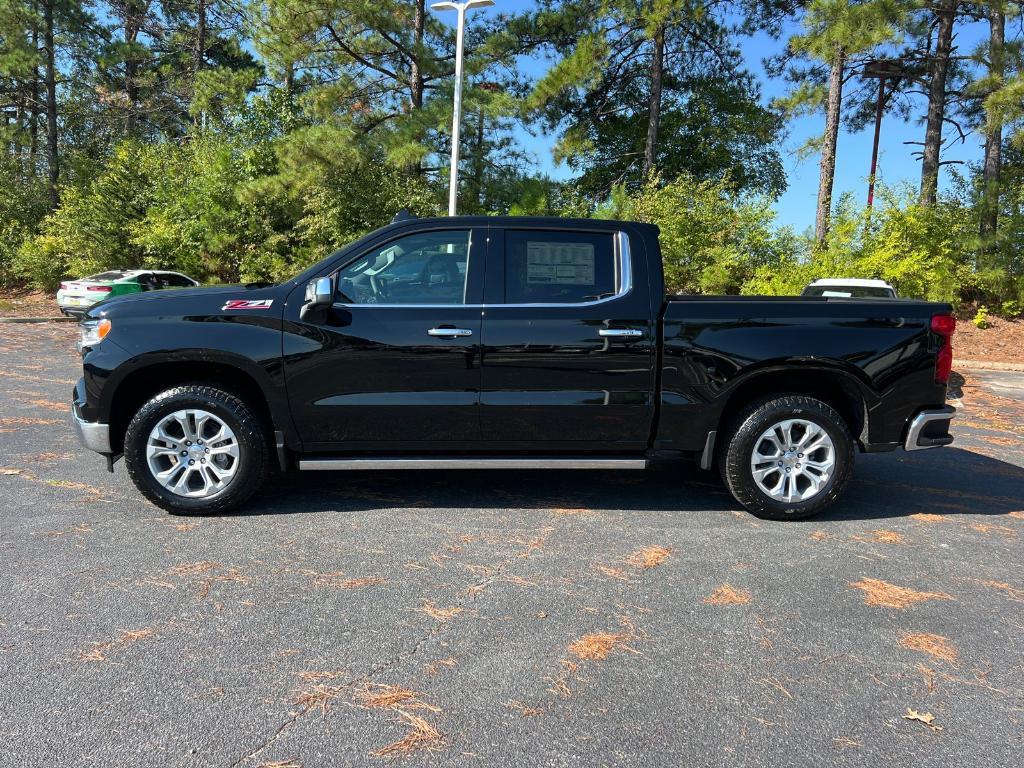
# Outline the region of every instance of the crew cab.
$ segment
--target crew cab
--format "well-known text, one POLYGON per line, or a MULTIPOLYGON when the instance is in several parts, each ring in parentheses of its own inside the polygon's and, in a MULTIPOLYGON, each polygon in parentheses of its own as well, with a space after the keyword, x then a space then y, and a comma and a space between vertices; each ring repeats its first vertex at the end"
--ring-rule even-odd
POLYGON ((655 462, 689 458, 718 471, 739 503, 758 516, 776 519, 804 518, 834 502, 851 476, 855 453, 946 446, 954 410, 945 403, 955 325, 949 305, 917 301, 805 297, 665 296, 657 227, 628 221, 500 217, 453 217, 399 220, 335 252, 293 279, 276 285, 237 285, 137 294, 104 302, 88 312, 82 327, 83 374, 73 391, 73 421, 84 445, 106 456, 109 470, 123 454, 129 476, 147 499, 176 514, 223 512, 248 500, 270 471, 454 468, 643 469, 655 462))

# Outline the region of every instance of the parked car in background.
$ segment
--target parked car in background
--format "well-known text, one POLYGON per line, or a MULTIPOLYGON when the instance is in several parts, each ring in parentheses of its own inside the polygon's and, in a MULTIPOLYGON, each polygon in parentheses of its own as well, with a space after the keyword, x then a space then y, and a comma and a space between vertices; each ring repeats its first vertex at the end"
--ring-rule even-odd
POLYGON ((878 279, 843 278, 833 278, 831 279, 818 279, 806 286, 802 293, 803 296, 818 296, 844 298, 897 298, 897 293, 893 286, 882 280, 878 279))
POLYGON ((851 476, 855 453, 947 446, 954 409, 945 404, 955 322, 948 304, 872 298, 713 296, 666 296, 657 227, 625 221, 480 216, 397 221, 332 254, 293 279, 277 285, 223 286, 116 298, 90 310, 82 324, 83 375, 73 391, 73 419, 83 443, 113 462, 123 455, 129 476, 148 500, 177 514, 219 513, 240 505, 258 489, 270 468, 310 470, 580 469, 619 471, 690 457, 707 470, 717 466, 733 496, 756 516, 792 520, 819 512, 836 499, 851 476))
POLYGON ((57 293, 57 301, 60 311, 66 315, 80 315, 95 304, 110 297, 161 289, 193 287, 199 286, 199 282, 181 273, 155 270, 113 270, 92 275, 78 280, 62 282, 57 293))

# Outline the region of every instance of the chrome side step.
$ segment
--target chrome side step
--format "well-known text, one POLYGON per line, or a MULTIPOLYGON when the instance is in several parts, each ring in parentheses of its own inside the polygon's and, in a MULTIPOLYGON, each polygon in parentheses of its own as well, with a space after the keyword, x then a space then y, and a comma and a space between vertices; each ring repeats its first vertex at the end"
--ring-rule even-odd
POLYGON ((566 457, 547 457, 444 457, 428 458, 384 457, 362 458, 320 458, 314 457, 298 459, 299 470, 351 470, 440 469, 647 469, 648 459, 624 458, 566 457))

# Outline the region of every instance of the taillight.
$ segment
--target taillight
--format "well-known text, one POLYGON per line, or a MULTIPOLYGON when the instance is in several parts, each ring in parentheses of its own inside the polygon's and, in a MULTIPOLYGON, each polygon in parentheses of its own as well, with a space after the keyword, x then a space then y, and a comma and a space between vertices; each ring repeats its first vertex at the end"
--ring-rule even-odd
POLYGON ((90 286, 85 290, 95 292, 111 292, 113 287, 108 286, 90 286))
POLYGON ((68 284, 65 282, 61 282, 60 285, 60 290, 68 290, 68 284))
POLYGON ((951 315, 936 315, 931 318, 931 330, 942 337, 942 344, 937 354, 935 368, 935 383, 947 384, 952 368, 953 356, 952 339, 956 326, 956 319, 951 315))

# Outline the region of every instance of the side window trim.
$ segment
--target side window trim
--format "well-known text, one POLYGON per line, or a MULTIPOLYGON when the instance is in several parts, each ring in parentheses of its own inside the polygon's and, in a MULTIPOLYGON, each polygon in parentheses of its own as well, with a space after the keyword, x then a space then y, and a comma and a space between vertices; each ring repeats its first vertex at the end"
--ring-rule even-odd
MULTIPOLYGON (((477 276, 482 276, 488 241, 489 227, 485 226, 442 226, 423 229, 406 230, 373 244, 340 263, 335 263, 327 274, 336 277, 340 272, 371 253, 409 236, 434 232, 467 232, 469 237, 464 295, 464 299, 472 292, 479 296, 482 289, 482 281, 477 276)), ((363 308, 386 309, 393 308, 410 309, 414 308, 433 309, 481 309, 484 304, 467 302, 442 304, 420 303, 381 303, 375 304, 353 303, 335 300, 332 306, 348 309, 363 308)))
MULTIPOLYGON (((538 308, 566 307, 570 308, 589 307, 619 300, 629 295, 633 288, 633 280, 632 259, 630 251, 629 236, 625 231, 615 230, 613 245, 614 250, 615 290, 614 295, 583 302, 550 302, 516 303, 495 302, 485 303, 483 307, 538 308)), ((506 227, 504 231, 517 231, 512 227, 506 227)), ((599 233, 608 234, 607 230, 594 230, 599 233)), ((551 230, 565 232, 571 230, 551 230)), ((535 231, 531 228, 527 231, 535 231)))

